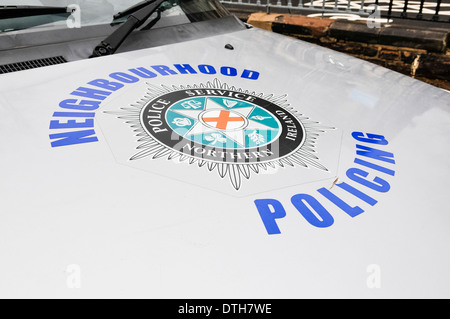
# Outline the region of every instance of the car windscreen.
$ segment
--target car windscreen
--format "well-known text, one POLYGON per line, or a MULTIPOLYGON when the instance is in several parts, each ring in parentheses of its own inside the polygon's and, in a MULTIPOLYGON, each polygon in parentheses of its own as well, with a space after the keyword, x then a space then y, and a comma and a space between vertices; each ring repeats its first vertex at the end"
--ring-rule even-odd
MULTIPOLYGON (((140 0, 101 0, 95 1, 89 0, 5 0, 0 7, 11 9, 15 6, 50 7, 67 7, 67 14, 63 14, 59 13, 2 18, 0 17, 0 32, 26 32, 38 29, 42 30, 64 28, 79 28, 87 26, 117 23, 123 22, 125 17, 121 19, 114 19, 115 15, 139 4, 152 1, 148 0, 144 1, 140 0)), ((155 18, 159 14, 159 21, 152 27, 157 28, 207 20, 226 16, 228 13, 220 4, 217 0, 169 0, 163 2, 159 8, 158 12, 153 13, 155 18)), ((150 21, 154 17, 150 17, 150 21)))

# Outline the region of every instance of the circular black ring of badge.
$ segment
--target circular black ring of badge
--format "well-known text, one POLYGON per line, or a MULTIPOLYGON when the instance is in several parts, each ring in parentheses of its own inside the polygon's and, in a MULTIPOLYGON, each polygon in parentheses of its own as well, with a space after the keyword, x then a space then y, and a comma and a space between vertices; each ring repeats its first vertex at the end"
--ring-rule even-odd
POLYGON ((296 151, 303 145, 306 135, 304 126, 294 115, 287 110, 271 102, 261 98, 240 92, 228 90, 219 90, 226 96, 231 98, 246 99, 251 99, 251 103, 256 105, 273 115, 279 121, 281 132, 276 140, 265 146, 240 149, 235 149, 223 148, 202 144, 183 137, 176 133, 167 122, 166 117, 167 113, 171 106, 179 101, 192 97, 193 92, 199 97, 218 97, 213 90, 199 89, 195 90, 189 89, 185 89, 167 93, 153 99, 144 105, 141 111, 140 118, 141 124, 149 136, 167 148, 185 155, 208 161, 220 163, 227 163, 246 164, 267 162, 279 159, 288 156, 296 151))

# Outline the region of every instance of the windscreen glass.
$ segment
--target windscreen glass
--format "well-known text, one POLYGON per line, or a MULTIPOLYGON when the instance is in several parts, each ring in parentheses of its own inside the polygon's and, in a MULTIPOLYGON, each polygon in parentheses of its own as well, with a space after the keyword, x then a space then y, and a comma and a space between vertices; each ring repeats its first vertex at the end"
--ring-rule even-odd
MULTIPOLYGON (((153 1, 131 0, 99 0, 95 1, 89 0, 6 0, 0 4, 0 10, 13 9, 13 6, 28 6, 63 7, 67 8, 66 13, 54 13, 24 16, 11 17, 9 12, 8 18, 3 18, 0 11, 0 32, 7 32, 18 31, 25 32, 36 29, 79 28, 86 26, 116 23, 120 23, 126 20, 127 16, 115 20, 113 15, 124 11, 136 5, 153 1)), ((155 28, 201 21, 223 17, 229 14, 216 0, 169 0, 163 2, 159 8, 149 20, 151 20, 159 15, 159 21, 152 27, 155 28)))

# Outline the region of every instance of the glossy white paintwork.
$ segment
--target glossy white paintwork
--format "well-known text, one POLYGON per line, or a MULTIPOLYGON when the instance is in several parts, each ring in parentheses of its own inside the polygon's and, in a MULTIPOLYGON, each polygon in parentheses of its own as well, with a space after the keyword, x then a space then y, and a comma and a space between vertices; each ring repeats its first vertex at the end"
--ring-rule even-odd
POLYGON ((450 96, 448 92, 363 61, 309 44, 256 29, 252 29, 204 39, 0 76, 0 204, 0 297, 61 297, 242 298, 388 297, 450 297, 450 231, 449 196, 450 96), (299 167, 278 167, 244 180, 239 192, 233 188, 229 180, 203 167, 170 161, 166 157, 129 162, 139 144, 130 126, 105 111, 116 111, 143 98, 148 85, 184 86, 205 83, 216 80, 246 91, 286 97, 288 104, 311 119, 334 129, 319 135, 315 153, 329 171, 299 167), (238 69, 238 76, 192 74, 161 76, 131 84, 111 94, 95 112, 95 130, 98 142, 51 148, 49 125, 54 113, 63 110, 57 105, 79 87, 95 79, 107 79, 112 72, 126 72, 131 68, 174 64, 229 66, 238 69), (390 144, 383 146, 358 143, 394 153, 395 164, 383 163, 384 167, 395 170, 395 177, 368 169, 372 178, 379 176, 390 183, 390 191, 380 193, 351 182, 345 173, 355 165, 357 143, 351 132, 382 134, 390 144), (334 224, 323 229, 311 225, 290 202, 295 194, 308 194, 317 199, 334 218, 334 224), (254 202, 259 199, 275 199, 285 207, 287 217, 276 220, 282 234, 268 235, 254 202), (323 187, 330 189, 351 205, 363 208, 365 212, 352 218, 316 191, 323 187), (345 181, 378 201, 372 206, 332 185, 345 181), (244 68, 261 73, 257 81, 238 77, 244 68), (223 49, 226 43, 233 44, 234 50, 223 49))

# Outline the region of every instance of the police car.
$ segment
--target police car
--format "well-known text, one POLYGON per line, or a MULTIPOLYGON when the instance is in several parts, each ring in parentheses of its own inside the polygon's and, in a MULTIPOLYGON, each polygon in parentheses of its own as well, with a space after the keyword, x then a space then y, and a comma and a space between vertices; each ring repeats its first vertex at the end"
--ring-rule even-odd
MULTIPOLYGON (((450 298, 450 236, 449 191, 450 97, 448 92, 367 62, 308 43, 258 29, 239 21, 216 0, 142 1, 9 0, 0 6, 0 135, 1 157, 0 204, 0 296, 4 298, 124 298, 450 298)), ((192 310, 187 303, 179 312, 192 310)))

